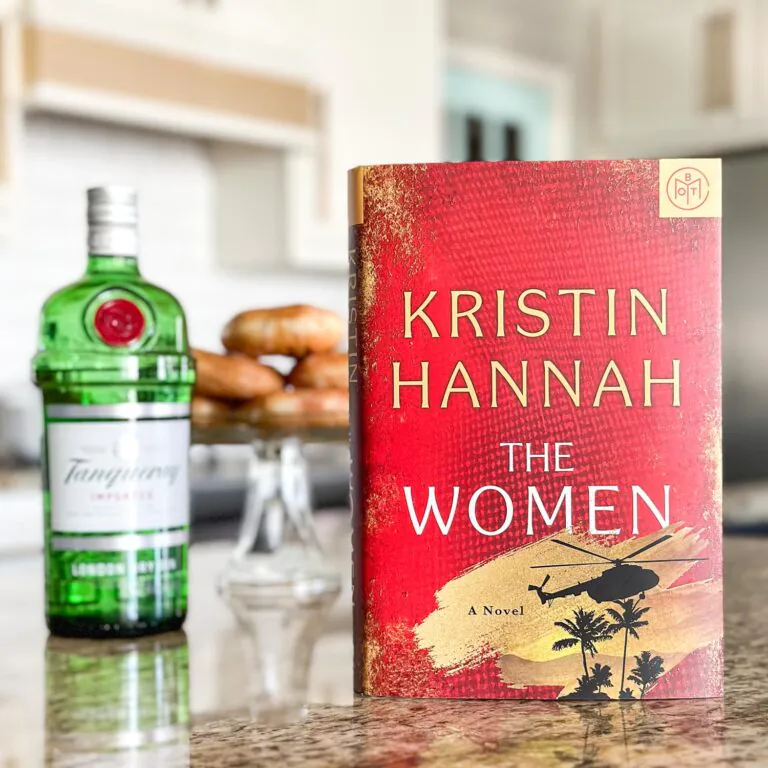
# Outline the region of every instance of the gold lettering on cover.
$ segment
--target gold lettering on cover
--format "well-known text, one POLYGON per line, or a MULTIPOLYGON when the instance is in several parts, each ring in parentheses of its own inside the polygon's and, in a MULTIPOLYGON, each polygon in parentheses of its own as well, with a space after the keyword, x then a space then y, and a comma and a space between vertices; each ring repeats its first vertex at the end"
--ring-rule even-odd
POLYGON ((519 402, 522 407, 527 407, 528 360, 521 361, 521 373, 522 387, 515 381, 504 366, 499 361, 491 360, 491 408, 498 408, 498 377, 501 376, 513 391, 519 402))
POLYGON ((616 337, 616 289, 612 288, 607 289, 608 299, 608 337, 616 337))
POLYGON ((654 378, 651 371, 652 361, 648 359, 643 361, 644 367, 644 407, 653 407, 651 386, 660 384, 672 385, 673 389, 673 407, 680 407, 680 359, 672 359, 672 366, 673 372, 671 378, 654 378))
POLYGON ((630 311, 631 321, 630 336, 637 336, 637 303, 641 304, 663 336, 667 336, 667 289, 663 287, 660 291, 661 301, 661 307, 660 314, 658 314, 651 303, 643 294, 640 290, 634 288, 630 290, 630 311))
POLYGON ((421 408, 429 408, 429 361, 421 361, 421 378, 414 380, 401 380, 400 375, 400 369, 401 363, 398 361, 393 361, 393 408, 398 409, 401 407, 400 402, 400 388, 408 386, 415 386, 421 388, 421 408))
POLYGON ((572 315, 573 317, 573 337, 581 337, 581 297, 584 295, 596 295, 596 289, 560 289, 557 294, 562 296, 569 295, 573 297, 572 315))
POLYGON ((580 406, 580 378, 581 360, 573 360, 574 368, 574 384, 572 385, 558 367, 551 360, 544 360, 544 407, 547 408, 551 407, 551 376, 553 375, 560 383, 568 395, 575 406, 580 406))
POLYGON ((479 400, 471 378, 463 363, 459 361, 456 365, 447 386, 440 407, 444 409, 448 407, 450 397, 454 394, 469 394, 471 399, 473 408, 480 408, 479 400), (455 383, 460 374, 464 382, 464 386, 460 387, 455 386, 455 383))
POLYGON ((469 320, 473 327, 476 339, 483 337, 483 332, 477 320, 474 316, 477 311, 482 307, 483 303, 482 297, 477 291, 461 290, 451 291, 451 317, 452 315, 451 338, 459 338, 458 322, 460 318, 465 318, 469 320), (472 298, 474 302, 471 308, 464 310, 459 310, 459 300, 464 296, 472 298))
POLYGON ((427 297, 415 311, 412 308, 412 292, 407 290, 404 294, 405 308, 405 332, 404 337, 408 339, 413 337, 413 323, 418 318, 422 320, 428 328, 432 337, 438 338, 439 334, 433 322, 425 312, 425 308, 430 304, 437 294, 437 290, 431 290, 427 297))
POLYGON ((501 289, 496 291, 497 303, 497 323, 496 334, 497 338, 501 338, 505 337, 505 290, 501 289))
POLYGON ((593 407, 599 407, 604 392, 620 392, 623 397, 625 406, 632 407, 632 400, 625 380, 615 360, 610 360, 601 379, 597 389, 593 403, 593 407), (612 375, 615 379, 617 384, 609 385, 608 381, 612 375))
POLYGON ((533 288, 523 291, 518 298, 518 307, 521 312, 526 315, 539 318, 543 326, 537 331, 529 331, 525 329, 519 324, 516 325, 517 332, 527 337, 538 337, 543 335, 550 329, 550 319, 548 314, 544 311, 530 306, 526 304, 526 300, 529 296, 534 295, 539 296, 546 299, 546 293, 542 290, 533 288))

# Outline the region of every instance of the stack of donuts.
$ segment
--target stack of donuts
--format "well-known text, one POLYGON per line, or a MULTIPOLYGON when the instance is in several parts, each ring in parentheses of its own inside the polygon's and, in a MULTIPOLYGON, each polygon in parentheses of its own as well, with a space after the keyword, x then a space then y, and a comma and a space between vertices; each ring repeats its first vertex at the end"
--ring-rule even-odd
POLYGON ((193 348, 197 366, 197 380, 192 408, 193 422, 201 426, 225 422, 240 421, 269 426, 312 426, 343 427, 349 424, 348 400, 348 355, 336 350, 345 330, 344 321, 331 311, 304 305, 268 309, 254 309, 237 314, 225 327, 221 340, 227 353, 221 354, 193 348), (287 378, 259 358, 276 355, 294 358, 292 369, 287 378))

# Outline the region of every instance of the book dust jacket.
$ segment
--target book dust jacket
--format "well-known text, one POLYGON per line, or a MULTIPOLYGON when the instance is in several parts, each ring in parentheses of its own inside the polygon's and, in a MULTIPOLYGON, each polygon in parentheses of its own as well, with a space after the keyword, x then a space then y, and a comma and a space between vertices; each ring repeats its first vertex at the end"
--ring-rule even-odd
POLYGON ((720 305, 721 166, 718 159, 528 163, 481 163, 364 167, 350 173, 350 367, 352 422, 356 690, 371 696, 598 700, 715 697, 722 695, 721 440, 720 305))

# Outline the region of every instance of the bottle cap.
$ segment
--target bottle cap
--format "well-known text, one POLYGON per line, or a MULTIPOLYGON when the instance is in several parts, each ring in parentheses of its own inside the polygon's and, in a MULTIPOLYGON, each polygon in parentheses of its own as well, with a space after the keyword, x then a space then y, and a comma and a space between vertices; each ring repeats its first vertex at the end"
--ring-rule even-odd
POLYGON ((87 194, 88 200, 88 247, 90 255, 136 257, 138 253, 138 217, 137 194, 135 190, 129 187, 115 186, 109 186, 89 189, 87 194))
POLYGON ((138 220, 137 194, 135 190, 129 187, 119 186, 107 186, 89 189, 87 194, 88 200, 88 223, 92 226, 137 226, 138 220))

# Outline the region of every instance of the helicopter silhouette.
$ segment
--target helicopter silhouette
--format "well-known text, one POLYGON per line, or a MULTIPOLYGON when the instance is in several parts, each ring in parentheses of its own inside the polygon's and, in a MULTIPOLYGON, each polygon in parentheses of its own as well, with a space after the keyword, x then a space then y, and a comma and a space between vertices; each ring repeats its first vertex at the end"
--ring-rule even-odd
MULTIPOLYGON (((658 585, 660 577, 654 572, 635 563, 692 562, 706 560, 707 558, 633 559, 671 538, 673 534, 667 534, 621 558, 610 558, 564 541, 552 539, 553 543, 588 555, 612 564, 601 575, 555 592, 547 592, 543 589, 551 578, 548 573, 541 585, 529 585, 528 589, 537 593, 542 603, 550 604, 555 599, 568 596, 576 596, 584 592, 597 603, 617 601, 637 595, 644 600, 646 591, 658 585), (627 564, 628 559, 635 561, 627 564)), ((603 565, 600 561, 599 562, 563 563, 547 565, 535 565, 530 568, 554 568, 596 565, 603 565)))

